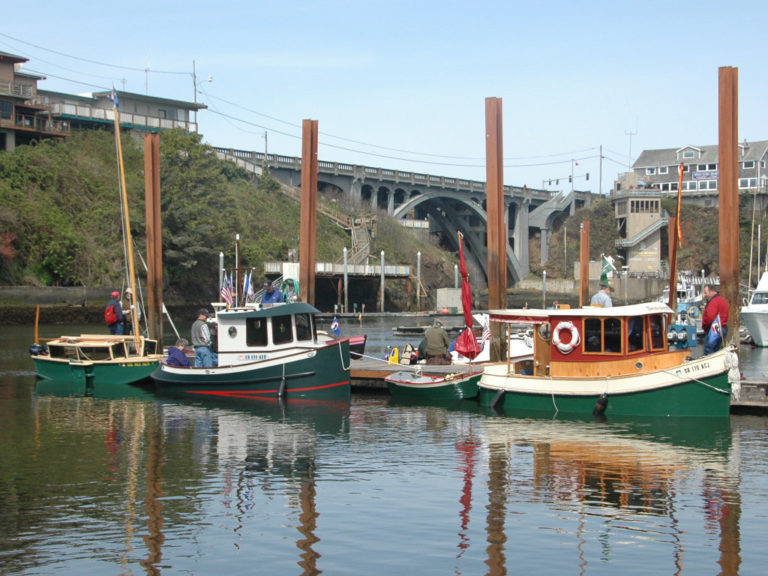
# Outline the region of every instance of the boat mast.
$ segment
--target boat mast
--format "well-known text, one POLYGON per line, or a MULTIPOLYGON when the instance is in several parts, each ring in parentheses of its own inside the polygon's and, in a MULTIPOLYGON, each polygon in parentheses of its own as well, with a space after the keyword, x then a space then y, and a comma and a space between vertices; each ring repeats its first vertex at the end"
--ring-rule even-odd
POLYGON ((117 93, 113 87, 112 95, 114 118, 116 146, 118 157, 118 168, 120 180, 120 188, 122 207, 124 250, 128 268, 128 276, 129 286, 131 290, 131 318, 133 330, 137 351, 141 354, 138 331, 139 331, 136 294, 135 270, 128 205, 126 184, 124 168, 123 155, 121 143, 119 122, 118 99, 117 93))

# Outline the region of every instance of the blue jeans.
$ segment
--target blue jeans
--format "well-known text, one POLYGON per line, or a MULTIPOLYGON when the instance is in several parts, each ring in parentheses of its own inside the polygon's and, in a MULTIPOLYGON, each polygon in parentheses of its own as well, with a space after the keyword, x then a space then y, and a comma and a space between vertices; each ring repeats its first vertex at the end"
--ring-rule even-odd
POLYGON ((124 324, 121 322, 116 322, 108 327, 111 335, 123 335, 124 333, 124 324))
POLYGON ((210 347, 204 346, 195 347, 195 367, 212 367, 215 365, 214 360, 214 356, 212 351, 210 347))

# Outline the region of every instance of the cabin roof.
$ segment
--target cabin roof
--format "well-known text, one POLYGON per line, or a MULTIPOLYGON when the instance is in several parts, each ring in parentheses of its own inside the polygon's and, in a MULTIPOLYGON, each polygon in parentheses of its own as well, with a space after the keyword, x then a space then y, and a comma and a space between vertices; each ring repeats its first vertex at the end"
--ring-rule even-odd
POLYGON ((296 303, 278 304, 259 309, 251 308, 239 308, 235 309, 218 311, 216 314, 217 319, 264 318, 294 314, 316 314, 320 311, 306 302, 297 302, 296 303))
POLYGON ((663 303, 659 302, 648 302, 645 303, 605 308, 601 307, 591 307, 567 309, 517 309, 495 310, 489 311, 491 321, 506 323, 542 323, 551 318, 558 318, 579 316, 584 317, 627 317, 654 314, 674 314, 673 310, 663 303))

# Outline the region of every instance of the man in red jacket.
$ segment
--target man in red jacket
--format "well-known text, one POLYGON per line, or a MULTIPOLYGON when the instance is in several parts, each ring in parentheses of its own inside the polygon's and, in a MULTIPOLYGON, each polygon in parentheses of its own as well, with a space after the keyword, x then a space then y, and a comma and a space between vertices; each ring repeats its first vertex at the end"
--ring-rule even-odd
POLYGON ((727 327, 729 312, 729 306, 727 300, 720 295, 712 285, 707 284, 703 288, 702 294, 707 301, 702 318, 702 328, 704 333, 705 341, 704 354, 710 354, 720 349, 726 339, 727 333, 727 327), (719 344, 714 347, 709 344, 707 336, 713 323, 719 314, 720 318, 721 330, 722 337, 719 344))

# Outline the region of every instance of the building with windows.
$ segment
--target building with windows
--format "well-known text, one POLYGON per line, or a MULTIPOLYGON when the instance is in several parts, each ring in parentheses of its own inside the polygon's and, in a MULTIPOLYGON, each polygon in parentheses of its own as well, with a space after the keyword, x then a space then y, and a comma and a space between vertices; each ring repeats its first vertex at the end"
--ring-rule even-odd
MULTIPOLYGON (((10 151, 21 145, 44 138, 65 138, 73 128, 93 128, 114 124, 113 103, 111 99, 112 91, 104 91, 83 95, 75 95, 38 89, 38 81, 45 80, 44 76, 23 72, 23 65, 29 59, 0 51, 0 150, 10 151)), ((120 125, 124 129, 154 132, 177 128, 192 132, 198 132, 196 116, 198 110, 206 108, 204 104, 194 103, 126 92, 117 91, 120 125)))
MULTIPOLYGON (((680 148, 646 150, 641 153, 630 172, 620 175, 611 194, 619 238, 615 244, 630 274, 663 275, 667 270, 664 262, 667 258, 668 217, 661 208, 661 199, 671 196, 677 197, 680 184, 680 168, 682 164, 682 200, 686 203, 707 207, 717 207, 719 203, 718 177, 719 173, 718 146, 698 146, 688 145, 680 148)), ((768 141, 745 142, 739 145, 739 172, 738 185, 740 193, 754 195, 757 210, 768 210, 768 170, 765 165, 768 158, 768 141)))
POLYGON ((53 118, 50 109, 35 102, 38 80, 44 80, 43 76, 25 73, 22 68, 27 59, 22 57, 0 51, 0 150, 13 150, 17 145, 26 144, 39 138, 63 138, 68 134, 69 128, 64 121, 53 118))
MULTIPOLYGON (((632 172, 622 175, 617 182, 614 192, 625 192, 629 190, 646 190, 658 192, 663 195, 676 194, 680 185, 679 166, 683 166, 682 188, 684 201, 703 206, 718 206, 718 145, 698 146, 688 145, 680 148, 652 150, 644 150, 634 164, 632 172)), ((768 206, 765 196, 768 192, 768 171, 765 166, 768 159, 768 141, 744 142, 738 146, 739 177, 738 182, 739 191, 757 193, 760 209, 765 210, 768 206)))

